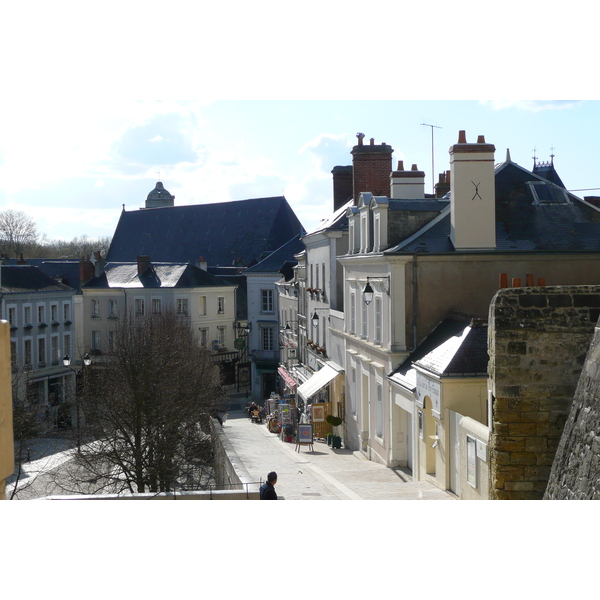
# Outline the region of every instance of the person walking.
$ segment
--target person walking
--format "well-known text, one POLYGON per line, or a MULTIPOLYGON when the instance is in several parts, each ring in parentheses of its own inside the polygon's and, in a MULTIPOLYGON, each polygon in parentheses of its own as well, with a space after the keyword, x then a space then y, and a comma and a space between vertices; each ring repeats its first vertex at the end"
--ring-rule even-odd
POLYGON ((267 475, 267 480, 260 488, 260 500, 278 500, 274 487, 277 482, 277 473, 273 471, 267 475))

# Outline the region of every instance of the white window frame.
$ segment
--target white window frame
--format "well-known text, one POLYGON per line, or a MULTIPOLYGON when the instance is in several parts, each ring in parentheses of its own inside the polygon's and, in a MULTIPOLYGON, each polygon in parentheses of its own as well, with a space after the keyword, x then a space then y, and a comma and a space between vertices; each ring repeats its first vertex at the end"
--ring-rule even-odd
POLYGON ((59 341, 58 334, 53 334, 51 337, 51 364, 58 364, 59 358, 59 341))
POLYGON ((206 316, 207 297, 204 295, 200 296, 199 297, 199 316, 206 316))
POLYGON ((46 322, 46 305, 45 303, 43 304, 37 304, 37 323, 38 325, 45 324, 46 322))
POLYGON ((208 347, 209 333, 209 328, 201 328, 199 329, 200 333, 200 338, 199 342, 201 347, 206 348, 208 347))
POLYGON ((275 338, 274 329, 271 327, 261 327, 261 336, 260 340, 261 350, 266 351, 273 351, 275 348, 275 338))
POLYGON ((350 294, 350 329, 349 333, 354 336, 356 332, 356 294, 353 289, 350 294))
POLYGON ((64 333, 63 336, 63 346, 64 354, 72 355, 71 354, 71 337, 70 333, 64 333))
POLYGON ((58 303, 51 303, 50 307, 51 315, 51 323, 58 323, 58 303))
POLYGON ((11 304, 12 305, 7 305, 7 320, 8 320, 11 327, 17 327, 17 305, 11 304))
POLYGON ((145 298, 141 297, 136 297, 138 298, 134 298, 134 313, 135 317, 144 317, 145 315, 145 298))
POLYGON ((218 296, 217 299, 218 314, 224 314, 225 312, 225 298, 222 296, 218 296))
POLYGON ((384 435, 384 423, 383 390, 383 383, 379 381, 376 381, 376 407, 375 430, 375 434, 377 438, 383 439, 384 435))
POLYGON ((63 321, 66 322, 70 322, 71 320, 71 304, 70 302, 67 302, 63 303, 63 321))
POLYGON ((162 313, 162 298, 160 297, 152 297, 151 300, 151 306, 152 314, 155 315, 161 315, 162 313))
POLYGON ((98 299, 92 299, 91 302, 91 317, 94 318, 100 318, 100 304, 98 299))
POLYGON ((181 297, 183 298, 176 298, 176 310, 178 316, 189 316, 189 303, 188 298, 181 297))
POLYGON ((37 362, 38 366, 45 365, 47 364, 46 358, 47 358, 46 336, 38 336, 36 340, 37 344, 37 362))
POLYGON ((383 303, 381 295, 376 295, 374 301, 374 310, 375 314, 374 317, 375 321, 374 326, 374 343, 378 345, 382 345, 382 319, 383 303))
POLYGON ((23 307, 23 320, 24 326, 31 325, 33 325, 32 320, 32 305, 30 304, 25 304, 23 307))
POLYGON ((91 350, 97 351, 101 351, 101 332, 98 330, 94 330, 92 331, 91 332, 91 344, 90 346, 91 350))
POLYGON ((33 339, 30 337, 24 338, 23 343, 23 355, 24 365, 31 366, 33 365, 33 339))
POLYGON ((271 289, 261 289, 261 313, 274 313, 274 291, 271 289))
POLYGON ((113 318, 113 319, 118 317, 118 303, 116 299, 109 299, 109 318, 113 318))
POLYGON ((226 335, 226 327, 224 326, 218 326, 217 329, 217 338, 219 345, 223 346, 225 345, 226 335))
POLYGON ((361 339, 367 339, 368 335, 368 305, 363 301, 361 304, 361 339))

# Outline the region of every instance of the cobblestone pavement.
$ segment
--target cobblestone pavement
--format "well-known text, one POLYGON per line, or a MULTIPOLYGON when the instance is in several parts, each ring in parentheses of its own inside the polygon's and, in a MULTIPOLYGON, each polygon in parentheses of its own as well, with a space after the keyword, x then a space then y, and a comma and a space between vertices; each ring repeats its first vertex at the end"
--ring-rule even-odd
POLYGON ((234 448, 236 453, 252 477, 264 481, 268 472, 273 470, 278 473, 277 492, 280 498, 288 500, 418 500, 448 500, 456 498, 426 482, 415 482, 407 470, 391 469, 360 457, 348 449, 332 449, 323 441, 315 441, 312 452, 306 447, 301 447, 299 453, 295 449, 295 444, 283 442, 278 436, 269 432, 265 424, 252 423, 242 410, 230 410, 222 430, 234 448))

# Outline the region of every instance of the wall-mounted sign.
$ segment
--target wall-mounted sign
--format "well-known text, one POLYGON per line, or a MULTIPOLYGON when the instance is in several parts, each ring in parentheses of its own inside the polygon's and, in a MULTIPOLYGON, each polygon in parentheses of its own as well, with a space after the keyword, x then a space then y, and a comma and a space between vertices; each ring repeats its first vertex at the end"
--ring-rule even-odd
POLYGON ((416 380, 416 388, 417 402, 421 407, 425 407, 425 397, 428 396, 431 400, 433 415, 439 419, 441 418, 441 386, 439 381, 430 378, 417 371, 416 380))
POLYGON ((479 440, 476 440, 476 452, 477 458, 478 458, 484 462, 487 462, 487 445, 483 442, 479 440))

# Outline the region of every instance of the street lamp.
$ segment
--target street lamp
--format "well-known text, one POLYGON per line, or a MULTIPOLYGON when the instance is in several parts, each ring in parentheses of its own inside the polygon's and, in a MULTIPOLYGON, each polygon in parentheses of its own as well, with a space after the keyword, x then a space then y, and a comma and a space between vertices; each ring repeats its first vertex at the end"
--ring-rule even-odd
MULTIPOLYGON (((80 453, 80 415, 79 402, 77 396, 77 383, 76 386, 75 392, 76 408, 77 432, 77 445, 78 453, 80 453)), ((77 377, 77 371, 70 367, 71 361, 71 357, 66 353, 62 361, 64 366, 73 372, 77 377)), ((90 356, 87 352, 83 357, 82 362, 83 362, 83 366, 80 373, 84 373, 84 368, 90 366, 92 361, 90 356)))
POLYGON ((367 282, 363 290, 363 300, 367 306, 372 302, 374 295, 374 291, 372 287, 369 282, 369 280, 374 280, 380 282, 382 290, 389 296, 390 290, 390 276, 385 277, 367 277, 367 282))

